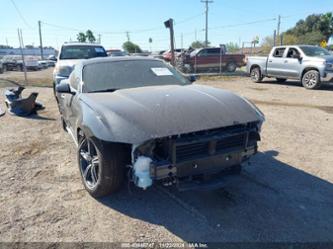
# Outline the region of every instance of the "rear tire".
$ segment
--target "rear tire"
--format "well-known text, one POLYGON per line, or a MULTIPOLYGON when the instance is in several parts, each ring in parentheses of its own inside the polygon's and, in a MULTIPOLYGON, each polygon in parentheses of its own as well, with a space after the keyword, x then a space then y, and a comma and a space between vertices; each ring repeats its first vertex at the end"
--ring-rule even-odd
POLYGON ((259 67, 255 67, 251 69, 250 74, 251 80, 256 83, 258 83, 262 82, 263 78, 261 71, 259 67))
POLYGON ((83 137, 81 140, 77 153, 80 172, 82 181, 86 189, 92 197, 98 198, 109 195, 117 191, 123 183, 125 174, 125 168, 127 160, 125 150, 121 146, 113 144, 109 144, 103 147, 102 149, 97 146, 93 140, 89 138, 83 137), (92 160, 86 160, 83 155, 87 155, 87 158, 92 160), (88 150, 88 143, 90 148, 88 150))
POLYGON ((315 70, 310 70, 305 73, 304 74, 302 78, 302 85, 307 89, 311 89, 309 90, 316 89, 320 88, 321 85, 320 76, 319 72, 315 70))
POLYGON ((287 81, 287 79, 281 78, 276 78, 276 81, 280 83, 283 83, 287 81))
POLYGON ((226 71, 231 73, 236 71, 237 67, 236 63, 232 62, 229 62, 226 67, 226 71))

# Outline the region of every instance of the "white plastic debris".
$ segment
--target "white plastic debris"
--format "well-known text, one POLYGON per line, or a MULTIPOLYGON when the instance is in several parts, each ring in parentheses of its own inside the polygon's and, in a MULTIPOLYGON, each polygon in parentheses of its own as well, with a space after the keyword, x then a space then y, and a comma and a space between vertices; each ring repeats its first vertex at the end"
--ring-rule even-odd
POLYGON ((152 180, 150 176, 150 164, 152 161, 152 159, 148 157, 143 156, 139 156, 135 162, 133 166, 134 177, 134 181, 137 186, 141 188, 145 189, 152 185, 152 180))

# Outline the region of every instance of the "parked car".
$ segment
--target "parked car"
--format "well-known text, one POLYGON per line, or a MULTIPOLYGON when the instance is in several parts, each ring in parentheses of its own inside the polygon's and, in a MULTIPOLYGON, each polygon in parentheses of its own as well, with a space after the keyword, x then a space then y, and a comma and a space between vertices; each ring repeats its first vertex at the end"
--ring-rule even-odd
MULTIPOLYGON (((162 56, 162 58, 166 61, 171 61, 172 56, 171 51, 172 50, 168 50, 164 52, 162 56)), ((182 51, 182 49, 174 49, 175 58, 180 55, 180 54, 182 51)))
POLYGON ((14 70, 18 71, 22 71, 23 69, 23 63, 21 58, 18 57, 20 56, 11 56, 7 55, 2 58, 2 59, 4 71, 14 71, 14 70))
POLYGON ((47 69, 48 67, 48 61, 46 60, 40 60, 38 61, 39 69, 47 69))
POLYGON ((182 190, 201 188, 218 188, 229 179, 232 173, 239 173, 243 162, 257 152, 257 143, 260 139, 260 130, 265 117, 255 105, 244 98, 222 89, 201 85, 192 84, 193 77, 186 78, 173 68, 160 60, 147 57, 110 57, 92 59, 78 62, 68 80, 63 80, 56 88, 63 127, 72 137, 78 147, 77 155, 82 181, 88 192, 96 198, 115 192, 125 180, 125 176, 137 186, 145 189, 159 181, 166 185, 175 184, 182 190))
POLYGON ((248 57, 247 70, 252 80, 257 83, 262 81, 264 77, 275 78, 279 82, 284 82, 288 79, 293 79, 300 80, 305 88, 310 89, 318 89, 323 81, 332 81, 333 77, 333 55, 329 53, 326 49, 320 47, 307 45, 299 45, 297 46, 283 46, 273 47, 268 57, 248 57))
POLYGON ((55 67, 56 63, 56 61, 52 60, 48 60, 50 59, 46 60, 48 67, 55 67))
POLYGON ((55 68, 53 72, 53 81, 54 95, 55 93, 55 86, 60 83, 61 80, 68 78, 73 69, 75 64, 81 60, 88 59, 96 57, 106 57, 107 54, 103 46, 97 44, 89 43, 66 43, 62 45, 60 50, 55 68))
POLYGON ((220 47, 212 48, 205 48, 197 49, 188 54, 182 59, 183 71, 188 73, 197 72, 197 73, 204 72, 219 72, 220 70, 230 72, 236 72, 237 67, 241 67, 245 65, 245 56, 242 54, 228 54, 224 45, 220 47))
POLYGON ((162 51, 158 51, 152 52, 150 56, 157 59, 163 59, 163 55, 165 52, 165 50, 160 50, 162 51))
MULTIPOLYGON (((23 62, 21 56, 17 55, 7 55, 2 58, 3 63, 3 66, 5 71, 15 71, 13 70, 19 71, 23 71, 24 69, 23 62)), ((39 66, 38 65, 38 60, 35 58, 31 56, 25 56, 25 65, 27 70, 38 70, 39 66)))
POLYGON ((109 53, 108 52, 108 56, 114 57, 123 56, 127 56, 128 54, 126 52, 122 51, 114 51, 109 53))
POLYGON ((2 60, 0 60, 0 74, 3 73, 4 73, 5 69, 4 71, 2 60))

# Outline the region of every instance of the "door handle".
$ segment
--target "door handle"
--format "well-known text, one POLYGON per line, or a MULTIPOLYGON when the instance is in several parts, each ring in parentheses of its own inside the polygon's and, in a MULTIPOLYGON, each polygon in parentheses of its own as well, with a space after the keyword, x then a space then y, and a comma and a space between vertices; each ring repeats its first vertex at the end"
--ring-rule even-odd
POLYGON ((66 98, 65 97, 65 94, 61 94, 60 97, 62 99, 66 98))
POLYGON ((271 63, 274 61, 270 60, 267 62, 271 63))
POLYGON ((288 60, 285 60, 284 63, 288 63, 288 60))

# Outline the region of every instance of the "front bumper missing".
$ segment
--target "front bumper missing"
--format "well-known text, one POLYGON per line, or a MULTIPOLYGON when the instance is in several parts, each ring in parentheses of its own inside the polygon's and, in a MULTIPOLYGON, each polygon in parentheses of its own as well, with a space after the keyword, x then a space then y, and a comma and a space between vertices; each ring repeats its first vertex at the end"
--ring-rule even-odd
POLYGON ((239 149, 219 154, 212 156, 202 157, 173 164, 166 161, 153 162, 150 167, 150 171, 151 177, 155 180, 171 179, 175 177, 178 179, 201 175, 211 175, 216 174, 235 165, 239 165, 257 152, 257 145, 246 148, 248 149, 239 149))
MULTIPOLYGON (((238 167, 240 168, 241 163, 248 159, 257 152, 257 141, 260 141, 259 127, 257 123, 250 123, 245 125, 238 125, 190 134, 186 134, 163 139, 153 140, 146 143, 133 149, 132 158, 136 155, 148 157, 152 159, 148 166, 151 179, 156 182, 161 182, 165 185, 171 185, 176 184, 179 189, 202 189, 222 186, 226 181, 225 172, 238 167)), ((229 175, 227 178, 232 179, 229 175)))

